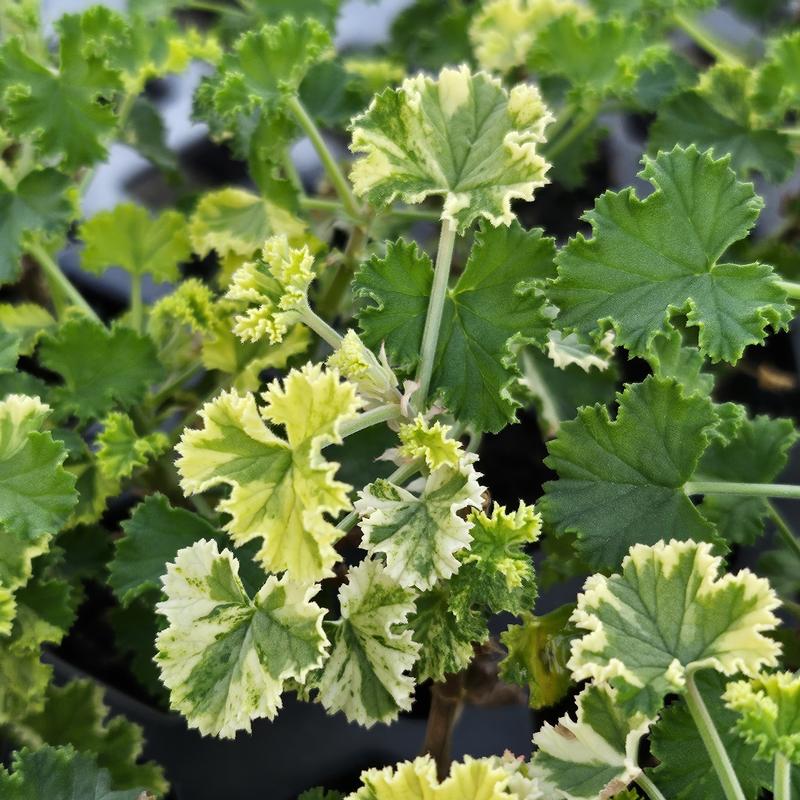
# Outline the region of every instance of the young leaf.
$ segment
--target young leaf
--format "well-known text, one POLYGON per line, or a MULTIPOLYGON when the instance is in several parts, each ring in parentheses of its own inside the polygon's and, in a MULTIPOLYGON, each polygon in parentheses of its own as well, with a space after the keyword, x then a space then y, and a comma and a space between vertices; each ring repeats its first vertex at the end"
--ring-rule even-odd
POLYGON ((407 617, 414 610, 413 594, 393 581, 379 562, 368 559, 349 571, 349 582, 340 589, 341 620, 332 637, 333 648, 321 674, 315 682, 319 692, 318 699, 329 713, 343 711, 348 720, 369 727, 377 722, 389 722, 395 720, 400 710, 410 709, 414 682, 408 673, 416 660, 419 648, 406 624, 407 617))
MULTIPOLYGON (((338 370, 345 379, 357 385, 359 394, 366 402, 367 406, 375 406, 390 403, 400 403, 402 398, 398 388, 398 380, 388 362, 383 347, 377 357, 367 348, 353 329, 349 329, 342 339, 339 347, 328 358, 326 363, 330 367, 338 370)), ((412 426, 400 426, 399 434, 402 442, 404 435, 408 435, 408 431, 412 426)), ((432 428, 434 437, 438 437, 440 428, 437 423, 432 428)), ((457 442, 453 443, 440 445, 446 450, 451 449, 457 442)), ((420 429, 419 436, 429 436, 420 429)), ((401 455, 407 455, 401 446, 401 455)))
POLYGON ((430 425, 420 413, 412 422, 400 426, 398 433, 401 443, 397 453, 405 459, 412 460, 419 458, 424 459, 429 470, 434 471, 444 466, 458 468, 460 461, 463 456, 463 449, 459 440, 448 435, 452 429, 438 421, 430 425))
POLYGON ((620 688, 620 698, 655 714, 667 693, 683 693, 687 673, 710 668, 731 676, 737 672, 755 676, 761 667, 776 665, 780 646, 764 634, 779 624, 773 611, 780 603, 767 581, 746 570, 719 578, 721 559, 711 555, 711 547, 706 543, 672 541, 651 546, 636 544, 622 562, 622 572, 607 578, 598 573, 587 580, 572 618, 578 627, 590 631, 572 643, 572 655, 568 665, 575 680, 607 681, 620 688))
POLYGON ((56 332, 45 336, 39 350, 41 363, 49 369, 61 375, 64 382, 52 390, 53 402, 61 416, 74 415, 82 422, 101 417, 116 404, 128 409, 142 400, 148 387, 160 380, 162 372, 152 341, 129 328, 117 324, 110 331, 102 325, 85 317, 68 319, 56 332))
POLYGON ((53 169, 34 169, 20 180, 13 190, 0 182, 0 284, 14 282, 20 275, 20 258, 26 242, 26 235, 39 232, 46 234, 63 231, 73 214, 73 204, 66 194, 71 180, 65 175, 53 169))
POLYGON ((180 551, 162 580, 166 599, 156 607, 170 625, 157 636, 157 657, 163 683, 171 690, 171 706, 185 715, 189 725, 205 735, 233 738, 238 730, 250 731, 252 720, 263 717, 273 718, 282 705, 281 694, 287 679, 303 682, 310 671, 321 667, 328 643, 322 628, 323 610, 310 600, 318 589, 298 585, 285 576, 279 579, 271 575, 253 599, 247 596, 239 576, 239 563, 227 549, 220 553, 215 542, 202 540, 180 551))
POLYGON ((10 772, 0 765, 0 793, 5 800, 69 800, 76 798, 87 800, 147 800, 148 796, 143 786, 121 790, 111 790, 111 776, 106 769, 99 768, 91 755, 77 752, 71 746, 57 747, 46 746, 34 751, 24 748, 14 754, 10 772))
POLYGON ((546 184, 547 163, 536 149, 544 140, 544 129, 553 119, 535 87, 522 84, 508 92, 498 80, 483 72, 473 73, 465 66, 443 69, 436 80, 421 74, 405 80, 399 89, 385 91, 375 97, 366 112, 353 119, 351 151, 361 156, 354 165, 351 176, 357 196, 366 196, 370 203, 383 207, 397 198, 409 203, 419 203, 431 195, 443 196, 442 220, 453 222, 462 233, 480 216, 495 225, 508 225, 516 218, 510 207, 513 199, 533 200, 534 190, 546 184))
POLYGON ((607 407, 602 405, 581 408, 576 419, 563 423, 555 439, 548 443, 549 455, 545 463, 559 474, 559 480, 543 484, 546 494, 541 505, 545 517, 561 534, 572 531, 578 533, 578 552, 594 567, 610 567, 618 563, 631 545, 637 543, 653 543, 664 536, 708 540, 714 538, 714 526, 703 517, 683 490, 684 484, 691 478, 708 443, 711 429, 718 422, 711 401, 698 395, 684 396, 681 387, 673 381, 663 381, 651 376, 641 383, 628 385, 618 397, 619 407, 615 420, 610 419, 607 407))
POLYGON ((379 479, 362 490, 354 505, 361 517, 362 545, 368 554, 379 552, 385 555, 386 575, 404 587, 414 587, 423 591, 432 587, 437 581, 448 578, 460 568, 456 554, 471 543, 470 525, 460 514, 464 508, 481 506, 483 488, 478 483, 478 475, 473 466, 474 456, 462 456, 456 468, 445 465, 430 473, 419 496, 384 479, 379 479))
POLYGON ((795 30, 768 41, 766 57, 758 73, 753 98, 753 104, 759 112, 778 124, 782 123, 787 112, 800 108, 800 35, 800 31, 795 30))
POLYGON ((532 737, 537 749, 533 757, 533 767, 546 783, 554 786, 563 797, 569 800, 595 800, 600 797, 611 797, 629 785, 641 772, 638 762, 639 741, 646 735, 653 721, 639 713, 630 718, 616 701, 616 691, 608 685, 589 685, 577 697, 578 714, 575 722, 566 714, 555 727, 547 723, 532 737))
POLYGON ((770 674, 762 674, 751 681, 736 681, 728 684, 723 696, 726 706, 738 714, 735 727, 739 735, 748 743, 757 747, 757 758, 771 762, 779 753, 795 765, 800 767, 800 676, 786 671, 770 674))
POLYGON ((135 470, 146 466, 148 462, 160 456, 169 446, 168 436, 160 431, 156 431, 143 437, 138 437, 132 420, 126 413, 112 412, 103 419, 104 430, 97 436, 98 447, 97 458, 99 469, 106 478, 118 481, 131 476, 135 470))
POLYGON ((295 580, 302 582, 315 581, 329 574, 338 557, 332 544, 341 534, 325 517, 349 508, 349 486, 333 479, 338 464, 325 461, 319 452, 325 445, 342 442, 338 432, 341 422, 353 415, 359 406, 354 385, 340 382, 337 372, 323 372, 319 365, 308 365, 289 373, 282 388, 276 380, 262 396, 267 405, 259 412, 253 395, 240 396, 234 392, 224 392, 204 406, 200 413, 204 426, 198 430, 186 429, 178 446, 181 485, 187 494, 195 494, 221 484, 232 486, 231 495, 220 502, 219 509, 232 517, 225 527, 237 546, 261 536, 265 540, 256 557, 268 571, 277 572, 288 569, 295 580), (285 426, 286 439, 276 436, 265 424, 264 420, 285 426))
POLYGON ((178 265, 189 258, 191 250, 185 218, 177 211, 168 210, 153 219, 143 206, 126 203, 116 206, 113 210, 101 212, 82 224, 78 234, 85 244, 80 266, 98 275, 111 266, 120 266, 136 277, 147 273, 156 281, 175 281, 179 278, 178 265))
POLYGON ((688 325, 698 328, 699 350, 714 361, 737 362, 746 346, 764 341, 767 326, 783 329, 793 315, 771 267, 757 264, 718 263, 728 246, 745 237, 757 218, 763 202, 754 194, 752 185, 738 182, 726 159, 714 160, 710 154, 678 147, 646 161, 640 176, 652 183, 655 191, 642 201, 629 189, 618 193, 606 192, 597 199, 594 210, 584 215, 595 233, 590 240, 579 234, 557 256, 559 276, 549 295, 560 310, 558 326, 588 334, 608 326, 614 327, 617 342, 635 354, 645 354, 658 334, 672 329, 672 315, 686 314, 688 325))
MULTIPOLYGON (((431 384, 448 409, 460 420, 482 431, 496 432, 515 420, 515 413, 520 404, 518 350, 527 342, 543 342, 550 327, 544 299, 537 290, 552 273, 553 242, 539 230, 525 231, 516 222, 508 227, 493 228, 486 223, 480 228, 464 271, 446 296, 431 384)), ((384 345, 392 363, 409 372, 415 366, 420 349, 433 273, 430 260, 414 247, 401 241, 389 246, 385 259, 374 257, 361 266, 355 278, 355 295, 363 302, 358 314, 364 341, 373 351, 384 345)))

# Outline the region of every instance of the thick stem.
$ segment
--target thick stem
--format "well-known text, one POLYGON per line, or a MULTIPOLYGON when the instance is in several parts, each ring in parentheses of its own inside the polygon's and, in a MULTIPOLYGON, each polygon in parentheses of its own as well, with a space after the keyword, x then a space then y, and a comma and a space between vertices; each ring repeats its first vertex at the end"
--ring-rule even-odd
POLYGON ((448 676, 441 682, 434 683, 431 688, 431 705, 427 723, 422 753, 431 755, 436 763, 437 775, 440 781, 445 779, 450 771, 451 757, 452 734, 462 707, 464 673, 457 673, 448 676))
POLYGON ((422 339, 420 363, 417 374, 418 389, 415 395, 417 408, 423 408, 426 401, 430 386, 447 289, 456 233, 456 224, 450 220, 443 220, 440 235, 432 287, 422 339))
POLYGON ((774 800, 791 800, 791 765, 787 758, 779 752, 775 759, 773 792, 774 800))
POLYGON ((716 729, 695 682, 693 673, 689 673, 686 678, 686 687, 687 691, 685 697, 690 713, 702 739, 720 782, 727 800, 746 800, 724 745, 716 729))
POLYGON ((779 280, 777 283, 778 287, 785 291, 790 299, 800 300, 800 283, 784 280, 779 280))
POLYGON ((779 535, 788 548, 800 559, 800 544, 776 507, 770 502, 768 502, 769 515, 774 524, 779 535))
POLYGON ((651 800, 667 800, 652 780, 650 780, 643 771, 636 779, 635 781, 651 800))
POLYGON ((335 350, 340 347, 342 340, 342 336, 321 318, 307 305, 299 309, 301 321, 315 332, 335 350))
POLYGON ((356 202, 347 179, 340 169, 312 118, 296 95, 291 95, 288 99, 288 106, 310 140, 320 158, 324 168, 347 213, 356 219, 361 219, 360 210, 356 202))
POLYGON ((132 326, 137 333, 141 333, 143 325, 142 281, 142 276, 137 274, 131 274, 130 301, 130 309, 132 326))
POLYGON ((720 494, 724 495, 728 494, 732 495, 794 499, 800 499, 800 486, 784 484, 740 483, 736 482, 716 481, 689 481, 684 486, 684 492, 689 495, 720 494))
POLYGON ((94 321, 101 322, 96 313, 64 274, 58 265, 46 250, 39 243, 31 243, 26 248, 39 264, 50 281, 62 291, 72 303, 79 308, 94 321))
POLYGON ((730 47, 707 30, 697 19, 681 13, 676 13, 673 18, 676 25, 682 29, 695 43, 721 63, 731 66, 739 66, 743 65, 741 58, 730 47))
POLYGON ((402 415, 402 411, 399 405, 395 404, 387 404, 369 410, 359 414, 352 419, 342 422, 339 428, 339 433, 343 439, 365 429, 380 423, 395 419, 402 415))

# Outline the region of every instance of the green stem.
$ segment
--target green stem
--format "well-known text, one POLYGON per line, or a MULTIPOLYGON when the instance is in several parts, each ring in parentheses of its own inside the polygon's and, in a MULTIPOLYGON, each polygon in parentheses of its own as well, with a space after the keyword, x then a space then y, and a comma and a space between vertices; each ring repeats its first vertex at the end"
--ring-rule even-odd
POLYGON ((184 383, 191 377, 205 370, 202 364, 192 363, 166 383, 151 397, 150 402, 155 409, 168 398, 184 383))
POLYGON ((288 99, 288 106, 312 143, 347 213, 355 219, 360 219, 362 215, 353 195, 348 181, 335 160, 316 125, 297 96, 292 94, 288 99))
POLYGON ((778 510, 770 501, 767 502, 769 515, 774 524, 779 535, 790 550, 800 559, 800 544, 778 510))
POLYGON ((665 797, 652 780, 650 780, 643 771, 635 780, 635 781, 651 800, 666 800, 665 797))
POLYGON ((543 147, 543 154, 551 161, 559 155, 583 133, 595 120, 599 109, 599 105, 595 103, 590 104, 576 116, 570 128, 555 139, 548 137, 548 146, 543 147))
POLYGON ((395 419, 402 416, 402 411, 399 405, 395 404, 387 404, 369 410, 359 414, 352 419, 342 422, 339 428, 339 434, 343 439, 365 429, 380 423, 395 419))
POLYGON ((223 3, 212 2, 212 0, 188 0, 190 2, 182 3, 181 7, 186 9, 195 10, 207 11, 219 14, 247 18, 247 14, 239 8, 223 3))
POLYGON ((282 161, 287 177, 297 191, 300 195, 300 202, 303 206, 303 199, 309 199, 305 197, 302 180, 297 170, 288 147, 284 151, 282 161))
POLYGON ((142 276, 137 274, 131 274, 130 301, 130 305, 131 321, 133 329, 138 333, 142 333, 143 323, 142 283, 142 276))
POLYGON ((777 286, 786 292, 790 299, 800 300, 800 283, 784 280, 777 281, 777 286))
POLYGON ((421 347, 421 356, 417 376, 419 387, 415 394, 418 408, 424 407, 430 386, 447 288, 456 234, 456 224, 449 220, 443 220, 440 235, 432 287, 427 312, 421 347))
POLYGON ((705 746, 720 782, 727 800, 745 800, 745 796, 740 785, 724 745, 716 729, 695 682, 693 673, 688 673, 686 677, 686 690, 685 699, 691 715, 705 746))
POLYGON ((339 202, 335 200, 329 200, 321 198, 311 197, 305 196, 300 198, 300 203, 301 207, 311 210, 318 210, 333 213, 345 213, 344 206, 339 202))
POLYGON ((320 317, 307 305, 299 309, 301 321, 315 332, 335 350, 339 348, 343 337, 320 317))
POLYGON ((570 103, 563 106, 558 113, 555 120, 545 131, 547 141, 552 141, 564 130, 569 122, 573 119, 577 111, 575 104, 570 103))
POLYGON ((800 486, 795 485, 729 482, 725 481, 689 481, 684 486, 684 492, 688 495, 714 494, 795 499, 800 499, 800 486))
POLYGON ((731 66, 743 66, 742 60, 736 52, 706 29, 697 19, 681 13, 676 13, 673 18, 676 25, 682 29, 695 43, 721 63, 731 66))
MULTIPOLYGON (((438 212, 431 210, 400 207, 390 207, 381 212, 386 215, 398 217, 402 219, 426 221, 439 221, 441 216, 438 212)), ((299 199, 301 207, 310 210, 316 210, 328 212, 334 214, 341 214, 347 216, 347 212, 343 204, 335 200, 304 196, 299 199)), ((354 219, 353 221, 359 223, 362 219, 354 219)))
POLYGON ((39 243, 30 243, 26 249, 38 262, 50 281, 58 287, 76 307, 80 308, 85 314, 95 321, 101 322, 96 313, 64 274, 59 266, 45 249, 39 243))
POLYGON ((777 753, 775 759, 773 792, 774 800, 791 800, 791 765, 788 759, 782 753, 777 753))

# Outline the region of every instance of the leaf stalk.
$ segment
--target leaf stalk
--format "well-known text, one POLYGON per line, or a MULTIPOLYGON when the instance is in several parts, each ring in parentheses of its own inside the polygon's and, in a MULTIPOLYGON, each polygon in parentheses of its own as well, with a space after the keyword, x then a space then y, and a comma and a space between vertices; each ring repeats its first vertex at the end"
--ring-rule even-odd
POLYGON ((339 434, 343 439, 365 429, 380 423, 399 418, 403 414, 399 404, 385 404, 359 414, 353 418, 342 422, 339 427, 339 434))
POLYGON ((774 800, 791 800, 791 765, 788 759, 781 753, 777 753, 775 758, 774 771, 773 792, 774 800))
POLYGON ((779 280, 777 283, 778 287, 785 291, 790 299, 800 300, 800 283, 784 280, 779 280))
POLYGON ((716 61, 729 66, 742 66, 743 62, 739 55, 727 44, 714 35, 697 19, 683 13, 676 13, 673 18, 676 25, 680 28, 702 49, 714 57, 716 61))
POLYGON ((643 772, 635 779, 635 783, 643 790, 650 800, 666 800, 666 798, 651 779, 643 772))
POLYGON ((684 490, 687 495, 697 495, 714 494, 780 498, 791 499, 800 499, 800 486, 795 485, 717 481, 689 481, 684 486, 684 490))

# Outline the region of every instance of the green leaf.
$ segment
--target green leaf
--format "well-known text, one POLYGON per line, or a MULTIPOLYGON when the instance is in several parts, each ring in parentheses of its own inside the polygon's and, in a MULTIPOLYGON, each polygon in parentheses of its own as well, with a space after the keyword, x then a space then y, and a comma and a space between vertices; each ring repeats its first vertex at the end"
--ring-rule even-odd
POLYGON ((33 169, 11 190, 4 184, 0 184, 0 284, 14 282, 20 275, 20 259, 27 240, 27 235, 40 232, 46 234, 64 231, 73 213, 73 205, 66 193, 71 181, 67 176, 53 169, 33 169))
MULTIPOLYGON (((508 227, 493 228, 485 223, 476 234, 472 251, 463 272, 446 296, 432 379, 436 394, 456 418, 480 430, 496 432, 515 420, 515 411, 520 405, 518 351, 525 342, 544 342, 549 326, 544 299, 537 290, 552 273, 553 242, 539 230, 525 231, 516 222, 508 227)), ((401 240, 388 246, 386 258, 373 257, 362 265, 355 277, 354 293, 363 302, 358 314, 365 344, 375 351, 384 345, 392 364, 410 373, 418 359, 433 273, 430 261, 413 246, 401 240)))
POLYGON ((362 545, 368 554, 381 553, 385 555, 386 575, 403 586, 426 590, 440 580, 449 578, 460 566, 457 554, 471 543, 470 524, 459 514, 466 508, 481 507, 483 489, 478 482, 478 475, 472 465, 475 456, 462 456, 456 469, 446 464, 430 473, 419 496, 384 479, 375 481, 360 492, 354 507, 361 517, 362 545))
POLYGON ((315 684, 319 691, 318 699, 329 713, 343 711, 349 721, 369 727, 377 722, 389 722, 397 718, 399 712, 410 708, 414 682, 409 673, 420 649, 405 621, 414 608, 413 594, 392 580, 379 562, 368 559, 349 571, 349 582, 340 589, 341 619, 332 636, 333 650, 315 684))
POLYGON ((588 578, 572 618, 578 627, 589 632, 573 643, 569 666, 575 680, 607 681, 620 689, 620 700, 654 715, 668 693, 683 693, 687 673, 710 668, 731 676, 738 671, 754 677, 763 666, 775 666, 781 647, 765 634, 779 625, 773 610, 781 604, 767 581, 746 570, 720 578, 721 558, 712 556, 709 543, 672 541, 651 546, 635 544, 622 563, 622 572, 608 577, 598 574, 588 578))
POLYGON ((170 174, 178 171, 178 159, 175 151, 171 149, 167 143, 167 132, 162 116, 153 103, 143 97, 138 97, 129 114, 125 128, 122 133, 123 141, 130 146, 159 169, 170 174))
POLYGON ((200 516, 183 508, 173 508, 163 495, 156 493, 148 497, 136 507, 129 520, 122 524, 124 536, 116 541, 114 557, 109 566, 109 586, 122 604, 127 606, 135 599, 152 590, 161 589, 160 577, 166 573, 166 565, 174 560, 180 550, 189 547, 199 540, 216 538, 217 530, 200 516))
POLYGON ((775 124, 760 119, 753 111, 749 90, 752 83, 752 70, 748 66, 734 67, 717 65, 703 75, 697 88, 680 93, 660 106, 656 121, 650 129, 650 146, 653 151, 669 148, 676 144, 685 146, 694 145, 703 150, 712 149, 717 157, 730 156, 732 167, 745 178, 753 172, 761 173, 772 182, 778 182, 789 176, 794 168, 795 158, 789 137, 775 129, 775 124))
POLYGON ((62 324, 58 331, 45 337, 39 349, 41 364, 62 376, 63 384, 53 389, 51 396, 61 416, 72 415, 83 421, 101 417, 115 405, 129 408, 142 400, 148 387, 160 380, 162 372, 152 340, 118 324, 109 330, 102 325, 87 318, 72 318, 62 324))
POLYGON ((14 754, 10 772, 0 765, 0 792, 5 800, 73 800, 77 798, 84 800, 142 800, 148 798, 143 786, 119 791, 111 790, 111 776, 107 770, 99 768, 91 755, 77 752, 70 746, 56 747, 46 746, 35 751, 26 748, 14 754))
POLYGON ((612 326, 616 333, 616 342, 635 354, 644 355, 660 332, 669 333, 674 315, 686 315, 688 325, 698 328, 699 349, 704 356, 735 363, 747 345, 763 342, 767 328, 784 329, 793 314, 770 266, 718 263, 729 246, 745 236, 756 221, 762 202, 754 193, 752 185, 738 182, 726 159, 714 161, 710 154, 677 147, 669 153, 662 152, 654 159, 646 158, 640 176, 650 181, 656 191, 640 201, 630 189, 618 193, 606 192, 583 218, 592 224, 594 235, 588 240, 579 234, 557 256, 559 276, 549 295, 560 310, 558 326, 587 334, 612 326))
POLYGON ((618 397, 619 408, 613 421, 604 405, 581 408, 575 420, 563 423, 555 439, 548 443, 549 456, 544 462, 559 474, 559 480, 544 483, 545 496, 540 506, 547 520, 554 525, 557 533, 577 532, 579 553, 594 567, 611 567, 619 563, 632 543, 653 544, 663 537, 708 540, 714 539, 714 526, 703 517, 682 488, 694 474, 717 419, 711 401, 698 395, 685 396, 676 382, 649 377, 640 384, 629 384, 618 397))
POLYGON ((673 379, 682 385, 686 394, 698 393, 704 396, 710 395, 714 385, 714 376, 703 371, 704 363, 703 357, 697 348, 683 345, 681 334, 674 329, 667 333, 661 333, 651 342, 649 351, 645 357, 653 370, 653 374, 658 378, 673 379))
POLYGON ((74 680, 61 687, 53 685, 48 686, 44 708, 39 712, 29 715, 14 728, 31 747, 72 745, 78 752, 93 755, 98 766, 110 773, 112 789, 131 789, 141 787, 155 794, 162 795, 169 789, 162 770, 153 762, 138 764, 143 748, 143 730, 120 715, 107 719, 110 710, 103 702, 103 689, 90 679, 74 680))
POLYGON ((782 123, 787 112, 800 109, 800 32, 793 31, 767 41, 767 54, 758 72, 753 98, 753 103, 760 113, 777 124, 782 123))
POLYGON ((239 564, 228 549, 220 552, 215 541, 201 540, 179 552, 163 580, 165 599, 156 608, 170 624, 157 638, 157 657, 163 683, 171 690, 171 707, 185 715, 190 728, 223 738, 234 738, 239 730, 250 731, 252 720, 264 717, 273 719, 282 705, 281 694, 287 679, 303 682, 310 671, 321 667, 328 643, 322 628, 323 609, 309 600, 318 589, 294 583, 287 577, 270 576, 253 599, 248 596, 239 577, 239 564))
POLYGON ((41 336, 56 325, 54 317, 44 308, 34 303, 21 303, 16 305, 0 304, 0 335, 9 345, 14 339, 13 350, 13 363, 9 365, 9 371, 14 369, 19 355, 32 355, 41 336))
POLYGON ((547 784, 554 786, 562 796, 571 800, 594 800, 615 795, 635 780, 641 772, 638 763, 639 741, 646 735, 653 721, 638 713, 630 718, 616 701, 616 690, 604 684, 587 686, 577 697, 578 714, 575 722, 567 714, 561 718, 556 727, 546 723, 532 739, 537 748, 533 757, 534 769, 547 784))
POLYGON ((444 68, 436 79, 421 75, 405 80, 399 89, 385 91, 375 97, 366 112, 353 119, 351 151, 359 155, 351 173, 355 193, 377 206, 385 206, 398 198, 409 203, 420 203, 430 195, 443 196, 442 220, 452 221, 462 233, 480 216, 497 225, 508 225, 516 218, 510 207, 513 199, 532 200, 535 189, 544 185, 548 164, 536 149, 544 140, 544 129, 553 119, 535 87, 521 83, 508 93, 499 81, 485 73, 471 73, 466 65, 456 69, 444 68))
POLYGON ((217 508, 231 517, 225 528, 237 546, 260 537, 265 540, 256 557, 267 571, 278 572, 287 568, 294 579, 303 582, 317 580, 329 574, 338 556, 332 545, 342 534, 326 518, 349 508, 349 486, 333 479, 338 464, 325 461, 320 452, 325 445, 342 442, 338 431, 341 422, 353 416, 359 405, 354 385, 340 382, 337 372, 323 372, 320 366, 309 363, 299 370, 291 370, 282 387, 276 380, 262 396, 267 405, 259 411, 253 394, 241 396, 234 392, 224 392, 201 409, 202 429, 186 429, 177 448, 180 455, 177 465, 184 493, 195 494, 219 485, 232 486, 230 494, 217 508), (286 439, 276 436, 264 422, 285 426, 286 439))
MULTIPOLYGON (((725 796, 704 744, 684 700, 676 699, 663 710, 651 733, 651 751, 661 763, 649 773, 666 796, 678 800, 693 800, 699 796, 707 800, 725 800, 725 796)), ((697 675, 696 682, 701 695, 733 766, 747 800, 757 800, 762 789, 772 788, 772 769, 755 759, 755 747, 745 743, 735 732, 736 713, 726 709, 721 697, 725 684, 723 677, 711 671, 704 671, 697 675)))
POLYGON ((143 206, 127 203, 116 206, 113 210, 101 212, 82 224, 78 234, 85 244, 80 266, 93 273, 99 274, 112 266, 122 267, 134 276, 148 274, 156 281, 176 281, 179 276, 178 265, 189 258, 191 250, 185 218, 177 211, 168 210, 153 219, 143 206))
POLYGON ((735 726, 738 733, 747 743, 757 747, 756 758, 772 763, 778 753, 796 766, 800 766, 800 675, 785 671, 771 674, 763 674, 751 681, 736 681, 728 684, 723 696, 726 706, 738 714, 735 726))
POLYGON ((97 461, 100 470, 106 478, 117 480, 130 477, 135 470, 146 466, 149 461, 157 458, 166 451, 169 445, 169 440, 165 433, 157 431, 142 437, 138 437, 132 419, 126 414, 118 412, 111 412, 102 421, 104 429, 97 437, 98 444, 97 461))
POLYGON ((307 790, 298 796, 297 800, 344 800, 345 796, 343 793, 333 790, 326 790, 321 787, 314 787, 314 788, 307 790))
POLYGON ((569 622, 574 606, 565 605, 545 615, 523 614, 521 624, 509 626, 500 639, 509 652, 500 664, 500 676, 505 680, 528 688, 530 708, 539 709, 554 705, 565 697, 571 685, 570 673, 566 666, 569 656, 569 646, 574 636, 574 629, 569 622))
POLYGON ((121 85, 118 72, 108 68, 106 54, 96 54, 84 45, 82 28, 85 22, 84 15, 63 15, 55 25, 59 35, 58 70, 38 62, 27 53, 22 39, 12 39, 0 49, 0 94, 7 109, 6 125, 13 134, 33 137, 40 155, 59 158, 67 171, 102 160, 107 153, 104 141, 111 134, 116 122, 111 100, 121 85))
MULTIPOLYGON (((752 419, 745 418, 740 423, 733 438, 728 442, 715 438, 703 455, 698 466, 696 476, 698 480, 711 480, 752 483, 771 483, 786 466, 789 452, 799 436, 791 419, 783 418, 773 419, 760 415, 752 419)), ((763 523, 769 512, 769 501, 762 497, 727 495, 710 495, 705 497, 699 509, 705 518, 716 526, 720 534, 727 542, 752 543, 763 533, 763 523)))

